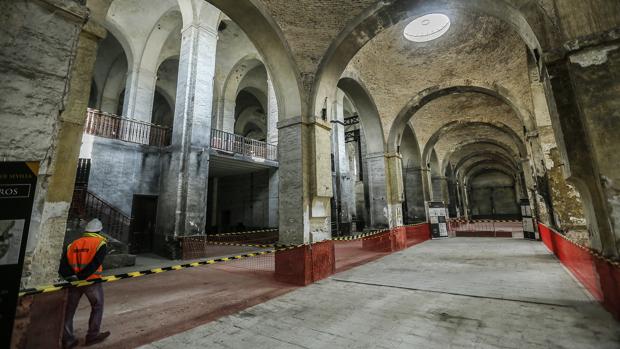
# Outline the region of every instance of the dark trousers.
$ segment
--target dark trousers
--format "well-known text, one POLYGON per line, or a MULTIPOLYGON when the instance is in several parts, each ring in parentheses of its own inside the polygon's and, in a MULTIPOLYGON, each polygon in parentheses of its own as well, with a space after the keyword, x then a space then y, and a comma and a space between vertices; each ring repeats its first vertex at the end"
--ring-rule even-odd
POLYGON ((68 298, 66 306, 63 341, 65 343, 69 343, 74 341, 75 337, 73 333, 73 319, 81 297, 85 294, 91 306, 91 310, 89 322, 89 327, 86 338, 89 339, 96 337, 99 333, 103 315, 104 307, 104 300, 102 284, 100 283, 96 283, 88 286, 78 287, 72 287, 68 289, 68 298))

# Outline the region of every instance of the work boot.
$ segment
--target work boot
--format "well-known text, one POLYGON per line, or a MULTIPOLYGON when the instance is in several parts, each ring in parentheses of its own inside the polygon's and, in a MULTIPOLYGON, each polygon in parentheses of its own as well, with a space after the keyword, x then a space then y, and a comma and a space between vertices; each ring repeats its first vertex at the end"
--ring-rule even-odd
POLYGON ((109 336, 110 336, 110 331, 106 331, 100 333, 94 337, 90 338, 86 338, 84 346, 88 346, 93 345, 99 343, 103 341, 109 336))
POLYGON ((63 344, 62 348, 65 349, 70 349, 74 348, 78 346, 79 342, 77 339, 72 340, 74 341, 68 342, 63 342, 63 344))

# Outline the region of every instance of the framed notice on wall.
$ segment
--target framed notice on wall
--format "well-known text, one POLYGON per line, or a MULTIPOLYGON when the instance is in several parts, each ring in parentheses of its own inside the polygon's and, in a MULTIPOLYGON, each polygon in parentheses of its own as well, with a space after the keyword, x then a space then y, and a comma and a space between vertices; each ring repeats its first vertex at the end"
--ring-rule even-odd
POLYGON ((9 348, 10 340, 15 314, 27 240, 38 171, 38 162, 0 162, 0 281, 0 331, 0 348, 9 348))
POLYGON ((431 230, 431 234, 432 238, 441 238, 448 237, 447 220, 447 210, 443 202, 426 202, 427 216, 428 216, 431 230))

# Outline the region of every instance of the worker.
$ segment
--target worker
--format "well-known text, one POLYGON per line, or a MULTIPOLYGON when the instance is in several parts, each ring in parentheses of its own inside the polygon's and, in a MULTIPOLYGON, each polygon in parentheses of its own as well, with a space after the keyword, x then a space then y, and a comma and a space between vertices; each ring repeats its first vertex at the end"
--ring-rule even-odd
MULTIPOLYGON (((103 269, 102 264, 107 252, 106 243, 106 238, 100 234, 103 228, 100 219, 93 219, 86 226, 83 235, 71 243, 63 254, 59 270, 60 275, 67 281, 76 281, 80 280, 95 281, 101 279, 103 269)), ((89 326, 84 345, 89 346, 103 341, 110 335, 110 331, 100 332, 104 308, 103 288, 101 283, 96 282, 87 286, 73 287, 68 288, 68 297, 66 307, 63 340, 63 348, 68 349, 76 347, 78 342, 73 333, 73 319, 81 297, 84 293, 91 305, 89 326)))

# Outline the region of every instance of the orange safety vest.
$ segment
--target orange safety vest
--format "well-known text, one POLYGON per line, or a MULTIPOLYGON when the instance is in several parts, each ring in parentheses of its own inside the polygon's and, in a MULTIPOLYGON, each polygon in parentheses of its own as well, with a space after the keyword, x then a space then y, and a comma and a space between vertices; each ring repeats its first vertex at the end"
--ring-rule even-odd
MULTIPOLYGON (((84 233, 82 237, 71 243, 67 248, 67 259, 70 266, 76 274, 83 270, 94 258, 100 247, 106 244, 106 239, 101 235, 94 233, 84 233)), ((102 275, 103 269, 101 264, 96 271, 86 279, 89 280, 100 279, 102 275)))

